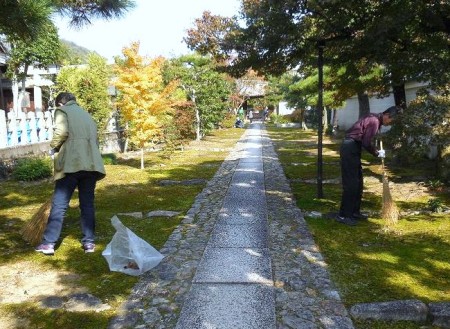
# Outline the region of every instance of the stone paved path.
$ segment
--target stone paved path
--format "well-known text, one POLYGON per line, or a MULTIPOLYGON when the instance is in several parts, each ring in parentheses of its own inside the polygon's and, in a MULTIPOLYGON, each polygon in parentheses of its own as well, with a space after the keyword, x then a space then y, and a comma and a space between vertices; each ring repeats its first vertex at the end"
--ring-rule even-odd
POLYGON ((199 195, 180 226, 175 230, 161 251, 166 257, 156 268, 143 275, 123 307, 120 315, 110 323, 109 328, 167 328, 188 329, 203 328, 213 329, 290 328, 309 329, 354 328, 352 323, 328 274, 327 267, 308 229, 301 212, 296 206, 276 154, 262 124, 254 123, 244 134, 216 174, 199 195))

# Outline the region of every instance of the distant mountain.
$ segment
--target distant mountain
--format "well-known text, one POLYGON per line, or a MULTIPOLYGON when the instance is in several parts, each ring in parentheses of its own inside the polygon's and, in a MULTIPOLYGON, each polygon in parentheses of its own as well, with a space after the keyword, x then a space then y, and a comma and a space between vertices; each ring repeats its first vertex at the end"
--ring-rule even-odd
POLYGON ((61 39, 60 40, 62 45, 65 59, 68 63, 69 64, 83 64, 87 63, 87 59, 89 54, 91 53, 95 53, 95 51, 93 51, 78 45, 73 42, 67 40, 61 39))

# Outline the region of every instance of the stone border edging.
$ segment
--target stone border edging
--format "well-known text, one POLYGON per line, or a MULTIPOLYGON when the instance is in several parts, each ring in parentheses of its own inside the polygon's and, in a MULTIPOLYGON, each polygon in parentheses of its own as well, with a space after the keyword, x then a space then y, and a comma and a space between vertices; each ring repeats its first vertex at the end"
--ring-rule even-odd
POLYGON ((276 292, 276 302, 277 328, 327 328, 354 329, 352 321, 340 298, 339 293, 330 278, 326 264, 311 234, 301 211, 297 206, 289 184, 270 139, 264 129, 263 140, 263 152, 266 193, 271 239, 270 247, 276 292))
POLYGON ((350 309, 350 313, 354 318, 363 319, 369 319, 385 321, 411 321, 421 323, 423 324, 430 323, 441 328, 450 328, 450 302, 429 303, 428 306, 420 300, 413 299, 411 300, 403 300, 383 302, 373 303, 362 303, 353 305, 350 309))

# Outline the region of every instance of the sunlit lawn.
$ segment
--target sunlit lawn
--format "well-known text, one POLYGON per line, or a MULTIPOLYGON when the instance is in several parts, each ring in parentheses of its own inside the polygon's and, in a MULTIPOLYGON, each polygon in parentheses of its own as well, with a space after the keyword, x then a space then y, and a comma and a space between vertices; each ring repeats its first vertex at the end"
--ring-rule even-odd
MULTIPOLYGON (((79 284, 87 288, 90 293, 112 306, 110 311, 98 313, 90 312, 81 314, 60 310, 43 309, 32 303, 11 304, 2 306, 0 310, 28 320, 32 328, 105 328, 119 306, 127 297, 137 278, 109 271, 107 264, 101 253, 115 232, 109 221, 114 214, 132 212, 148 212, 154 210, 168 210, 181 211, 181 215, 175 218, 136 219, 130 216, 119 216, 124 224, 159 250, 193 202, 196 195, 203 189, 204 185, 159 185, 160 180, 210 179, 218 169, 228 152, 242 133, 242 129, 219 130, 194 148, 174 153, 170 159, 157 152, 146 154, 146 169, 141 171, 139 155, 128 159, 120 156, 117 165, 107 165, 107 177, 99 182, 96 196, 97 218, 97 252, 88 256, 83 253, 79 244, 80 233, 76 195, 72 201, 65 222, 60 244, 54 257, 42 257, 21 239, 19 230, 45 200, 51 196, 53 184, 50 180, 31 183, 8 181, 0 182, 0 266, 26 261, 38 271, 46 269, 70 272, 79 275, 79 284)), ((381 194, 366 189, 362 207, 372 214, 370 220, 355 227, 348 227, 326 218, 317 219, 307 218, 308 224, 329 266, 330 272, 347 307, 356 303, 406 299, 419 299, 425 302, 450 300, 450 283, 448 279, 450 259, 449 249, 450 223, 448 216, 419 214, 403 217, 395 228, 386 230, 379 214, 381 207, 381 194)), ((317 186, 303 180, 314 180, 317 174, 317 139, 313 131, 304 132, 297 129, 284 129, 268 128, 299 206, 303 211, 337 212, 341 193, 340 184, 323 184, 325 198, 317 199, 317 186)), ((324 180, 340 177, 338 150, 340 141, 324 138, 324 180)), ((397 168, 389 164, 392 179, 432 175, 427 164, 418 165, 413 168, 397 168)), ((419 328, 417 324, 356 321, 357 328, 419 328)), ((403 209, 424 209, 426 205, 431 195, 395 201, 403 209)), ((380 167, 377 159, 364 155, 364 176, 379 177, 380 167)), ((432 194, 441 198, 449 205, 450 197, 448 191, 432 194)), ((381 183, 372 181, 368 186, 381 183)))
MULTIPOLYGON (((450 219, 448 214, 412 214, 402 218, 394 228, 387 229, 384 222, 380 217, 381 205, 381 194, 365 189, 362 209, 372 214, 368 222, 361 222, 355 227, 344 226, 325 215, 338 212, 341 194, 341 184, 323 184, 324 199, 317 199, 317 185, 298 181, 301 179, 317 177, 316 157, 310 156, 317 144, 317 138, 312 131, 305 132, 298 129, 286 129, 269 127, 269 134, 273 140, 286 174, 289 179, 299 208, 305 211, 318 211, 324 214, 323 218, 317 219, 307 217, 307 222, 321 251, 326 259, 332 277, 338 286, 344 302, 347 306, 363 302, 373 302, 408 299, 418 299, 426 303, 431 302, 450 301, 450 252, 450 219)), ((340 177, 340 171, 338 150, 341 140, 324 137, 324 179, 340 177)), ((419 176, 432 178, 434 174, 429 163, 417 164, 411 168, 395 167, 388 160, 391 178, 401 177, 395 184, 399 184, 403 181, 410 181, 419 176)), ((450 196, 448 191, 439 193, 430 191, 427 195, 395 200, 402 210, 422 210, 427 208, 427 199, 437 196, 450 205, 450 196)), ((365 178, 371 176, 379 180, 372 179, 366 186, 371 187, 380 183, 380 167, 379 160, 366 153, 363 158, 365 178)), ((387 323, 368 321, 356 321, 357 328, 419 328, 420 325, 406 322, 394 323, 387 323)))
POLYGON ((160 152, 147 153, 145 159, 146 168, 141 171, 139 154, 129 160, 118 154, 118 164, 106 166, 107 176, 98 183, 96 191, 97 241, 96 253, 84 254, 80 245, 80 233, 77 195, 74 195, 64 223, 61 239, 54 256, 48 258, 33 251, 33 247, 24 242, 19 233, 20 229, 45 200, 51 196, 53 185, 51 180, 28 183, 23 183, 10 180, 0 182, 0 266, 21 262, 30 262, 36 271, 47 269, 67 272, 79 275, 79 285, 87 288, 89 292, 111 306, 111 310, 104 312, 75 313, 62 310, 43 309, 32 303, 8 304, 0 307, 0 311, 12 314, 18 319, 23 318, 27 320, 30 328, 106 328, 108 322, 116 313, 119 306, 127 297, 138 278, 115 272, 110 272, 106 261, 101 254, 111 239, 115 232, 110 222, 112 216, 119 213, 141 212, 145 214, 153 210, 168 210, 182 212, 179 216, 170 219, 166 218, 138 219, 128 216, 119 216, 122 223, 157 249, 161 248, 169 236, 192 205, 196 196, 215 173, 244 130, 240 129, 217 130, 193 148, 175 152, 170 158, 160 152), (178 180, 195 179, 205 179, 205 184, 193 185, 160 185, 159 180, 178 180))

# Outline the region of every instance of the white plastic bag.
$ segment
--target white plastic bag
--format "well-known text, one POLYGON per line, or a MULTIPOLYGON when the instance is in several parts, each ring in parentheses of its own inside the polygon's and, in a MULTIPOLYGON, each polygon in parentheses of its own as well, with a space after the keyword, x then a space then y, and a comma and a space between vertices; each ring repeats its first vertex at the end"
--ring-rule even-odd
POLYGON ((102 253, 109 265, 110 270, 120 272, 131 275, 137 276, 145 272, 158 265, 164 256, 148 243, 140 238, 129 229, 123 225, 117 216, 113 216, 111 220, 112 225, 115 227, 116 231, 111 241, 102 253))

